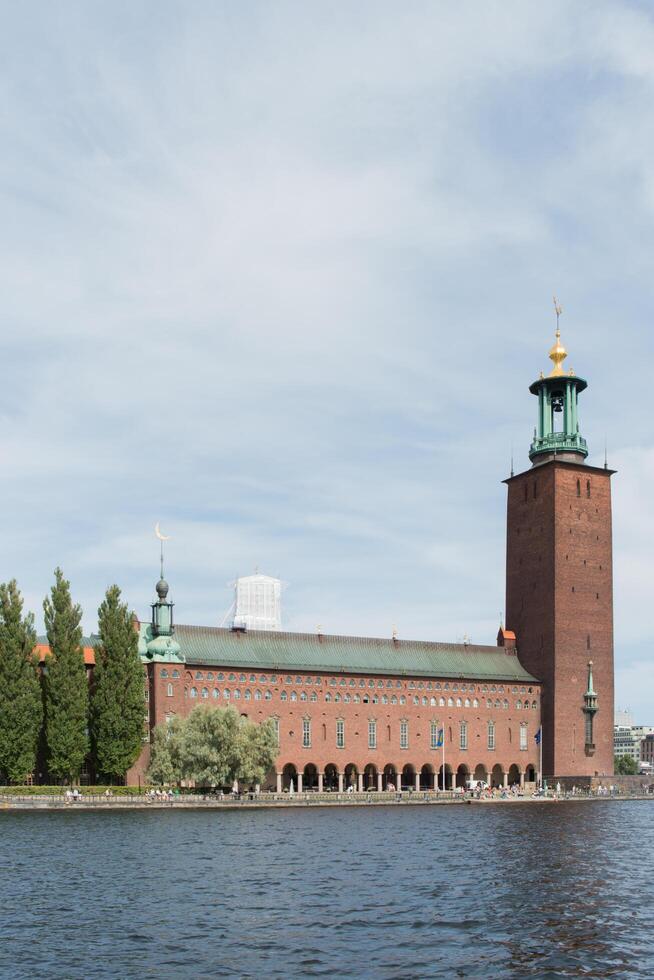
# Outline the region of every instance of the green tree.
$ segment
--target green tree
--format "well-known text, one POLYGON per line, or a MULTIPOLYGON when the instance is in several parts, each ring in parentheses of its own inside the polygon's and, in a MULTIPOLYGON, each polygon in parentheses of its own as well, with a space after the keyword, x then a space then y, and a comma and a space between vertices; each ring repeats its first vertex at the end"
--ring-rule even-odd
POLYGON ((43 717, 43 707, 37 660, 34 654, 36 639, 33 614, 23 615, 23 602, 16 581, 12 580, 7 584, 0 585, 0 771, 10 782, 21 783, 35 770, 38 743, 43 717))
POLYGON ((220 786, 231 785, 235 779, 249 784, 260 783, 275 761, 278 751, 276 735, 272 721, 256 724, 243 718, 232 708, 214 708, 210 706, 197 706, 185 720, 176 719, 168 726, 159 726, 155 729, 152 747, 152 760, 148 774, 152 782, 170 782, 187 779, 199 785, 220 786))
POLYGON ((138 651, 138 634, 134 628, 133 617, 126 603, 121 602, 121 592, 117 585, 110 586, 98 611, 100 644, 96 651, 96 663, 91 703, 91 734, 93 751, 97 773, 109 778, 122 778, 139 756, 142 746, 144 711, 144 674, 138 651))
POLYGON ((150 764, 148 770, 148 778, 151 783, 163 785, 171 785, 181 782, 181 768, 179 755, 180 737, 183 721, 174 716, 169 723, 156 726, 152 735, 150 764))
POLYGON ((615 775, 633 775, 637 774, 638 768, 636 761, 631 755, 623 756, 615 757, 614 762, 615 775))
POLYGON ((241 718, 240 735, 239 765, 235 776, 239 781, 249 785, 262 783, 266 775, 275 763, 279 750, 276 731, 272 719, 256 725, 241 718))
POLYGON ((50 596, 44 600, 45 627, 51 654, 47 659, 44 689, 45 735, 49 773, 57 777, 76 782, 89 751, 88 723, 89 701, 88 681, 84 659, 80 621, 82 616, 81 606, 72 603, 69 583, 64 577, 61 569, 57 568, 50 596))

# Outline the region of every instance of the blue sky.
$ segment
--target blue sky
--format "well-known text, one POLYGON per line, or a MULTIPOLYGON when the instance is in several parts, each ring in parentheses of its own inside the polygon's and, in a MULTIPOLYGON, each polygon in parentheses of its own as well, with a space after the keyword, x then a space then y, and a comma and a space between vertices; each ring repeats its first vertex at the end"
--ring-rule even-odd
POLYGON ((157 575, 156 520, 171 536, 166 567, 179 621, 217 624, 230 604, 229 581, 258 567, 287 581, 283 615, 288 628, 388 635, 493 642, 504 601, 505 479, 513 445, 517 469, 524 467, 537 412, 527 386, 546 365, 554 327, 551 296, 556 291, 564 307, 562 330, 573 368, 590 382, 579 413, 594 463, 601 462, 606 437, 614 478, 616 704, 630 706, 639 721, 654 723, 651 604, 654 448, 650 406, 654 184, 654 15, 646 3, 587 3, 174 3, 158 2, 5 5, 0 43, 0 340, 2 344, 0 578, 16 577, 37 617, 55 565, 61 563, 92 629, 105 586, 116 580, 139 615, 146 615, 157 575))

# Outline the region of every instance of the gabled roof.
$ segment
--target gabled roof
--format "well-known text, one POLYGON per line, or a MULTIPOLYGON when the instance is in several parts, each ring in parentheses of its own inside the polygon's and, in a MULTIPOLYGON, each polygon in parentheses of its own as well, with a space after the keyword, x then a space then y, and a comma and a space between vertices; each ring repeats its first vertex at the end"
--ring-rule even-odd
POLYGON ((499 647, 468 644, 457 644, 381 638, 311 634, 274 631, 242 631, 223 628, 177 625, 174 634, 187 664, 275 670, 340 671, 354 673, 482 679, 532 683, 537 680, 523 668, 515 654, 499 647))

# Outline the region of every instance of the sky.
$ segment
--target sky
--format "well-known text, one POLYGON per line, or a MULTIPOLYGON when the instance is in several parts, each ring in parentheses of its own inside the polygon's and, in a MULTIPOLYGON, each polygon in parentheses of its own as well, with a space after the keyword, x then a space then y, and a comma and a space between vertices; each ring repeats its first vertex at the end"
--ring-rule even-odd
POLYGON ((504 603, 506 487, 512 451, 517 472, 526 468, 537 406, 527 387, 547 365, 554 330, 553 293, 564 307, 560 326, 571 366, 590 383, 580 402, 580 423, 594 463, 602 465, 606 441, 614 496, 616 706, 631 708, 637 722, 654 724, 652 589, 654 446, 651 405, 654 224, 654 9, 644 2, 381 2, 76 2, 12 4, 4 0, 0 49, 0 313, 0 580, 16 577, 38 625, 55 566, 62 566, 91 631, 104 590, 115 581, 139 616, 147 618, 158 573, 157 520, 167 535, 166 571, 179 622, 219 625, 231 602, 230 581, 257 568, 284 579, 283 618, 288 629, 407 637, 493 644, 504 603))

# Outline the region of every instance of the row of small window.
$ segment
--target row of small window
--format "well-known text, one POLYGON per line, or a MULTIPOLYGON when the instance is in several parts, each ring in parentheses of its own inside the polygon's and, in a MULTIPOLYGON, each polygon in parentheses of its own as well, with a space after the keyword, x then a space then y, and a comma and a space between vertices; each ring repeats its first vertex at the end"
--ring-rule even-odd
MULTIPOLYGON (((430 749, 437 749, 443 747, 445 736, 444 728, 436 721, 431 721, 430 726, 430 749)), ((408 720, 401 720, 399 727, 399 744, 401 749, 409 749, 409 724, 408 720)), ((368 749, 377 749, 377 720, 371 719, 368 723, 368 749)), ((487 724, 487 749, 493 751, 496 745, 496 723, 490 720, 487 724)), ((345 720, 339 719, 336 723, 336 747, 345 748, 345 720)), ((468 722, 461 722, 459 728, 459 750, 468 750, 468 722)), ((311 747, 311 719, 303 718, 302 741, 303 747, 311 747)), ((525 751, 528 746, 528 727, 526 723, 520 723, 520 750, 525 751)), ((391 729, 388 725, 389 740, 391 736, 391 729)), ((323 725, 324 735, 326 730, 323 725)))
MULTIPOLYGON (((250 701, 252 698, 258 701, 263 699, 268 701, 272 699, 272 692, 266 690, 264 694, 258 689, 254 691, 254 695, 249 689, 243 692, 243 700, 250 701)), ((190 698, 198 698, 198 696, 205 699, 209 698, 210 694, 209 690, 204 686, 199 693, 197 687, 192 687, 189 692, 190 698)), ((232 692, 228 689, 222 690, 222 697, 226 700, 241 700, 241 691, 237 689, 232 692)), ((219 690, 214 688, 210 695, 215 699, 220 698, 221 694, 219 690)), ((173 696, 173 684, 168 684, 167 692, 169 696, 173 696)))
MULTIPOLYGON (((427 682, 410 680, 407 685, 409 689, 448 691, 466 693, 473 693, 477 690, 474 684, 469 685, 453 683, 427 682)), ((313 677, 289 676, 283 677, 259 675, 259 683, 276 683, 294 684, 322 685, 321 677, 313 677)), ((398 680, 371 680, 359 679, 358 684, 359 688, 402 688, 402 681, 398 680)), ((224 682, 226 678, 224 673, 219 673, 196 671, 195 680, 202 680, 224 682)), ((257 677, 254 673, 247 676, 243 673, 238 676, 234 673, 230 673, 227 677, 228 682, 251 683, 257 683, 257 677)), ((333 676, 329 681, 330 686, 342 686, 357 687, 357 682, 353 677, 348 680, 342 676, 339 681, 333 676)), ((484 685, 479 688, 481 693, 505 693, 504 685, 484 685)), ((527 693, 526 688, 513 686, 512 694, 527 693)), ((179 679, 179 670, 173 670, 171 676, 179 679)), ((160 676, 168 679, 168 671, 163 669, 160 676)))

